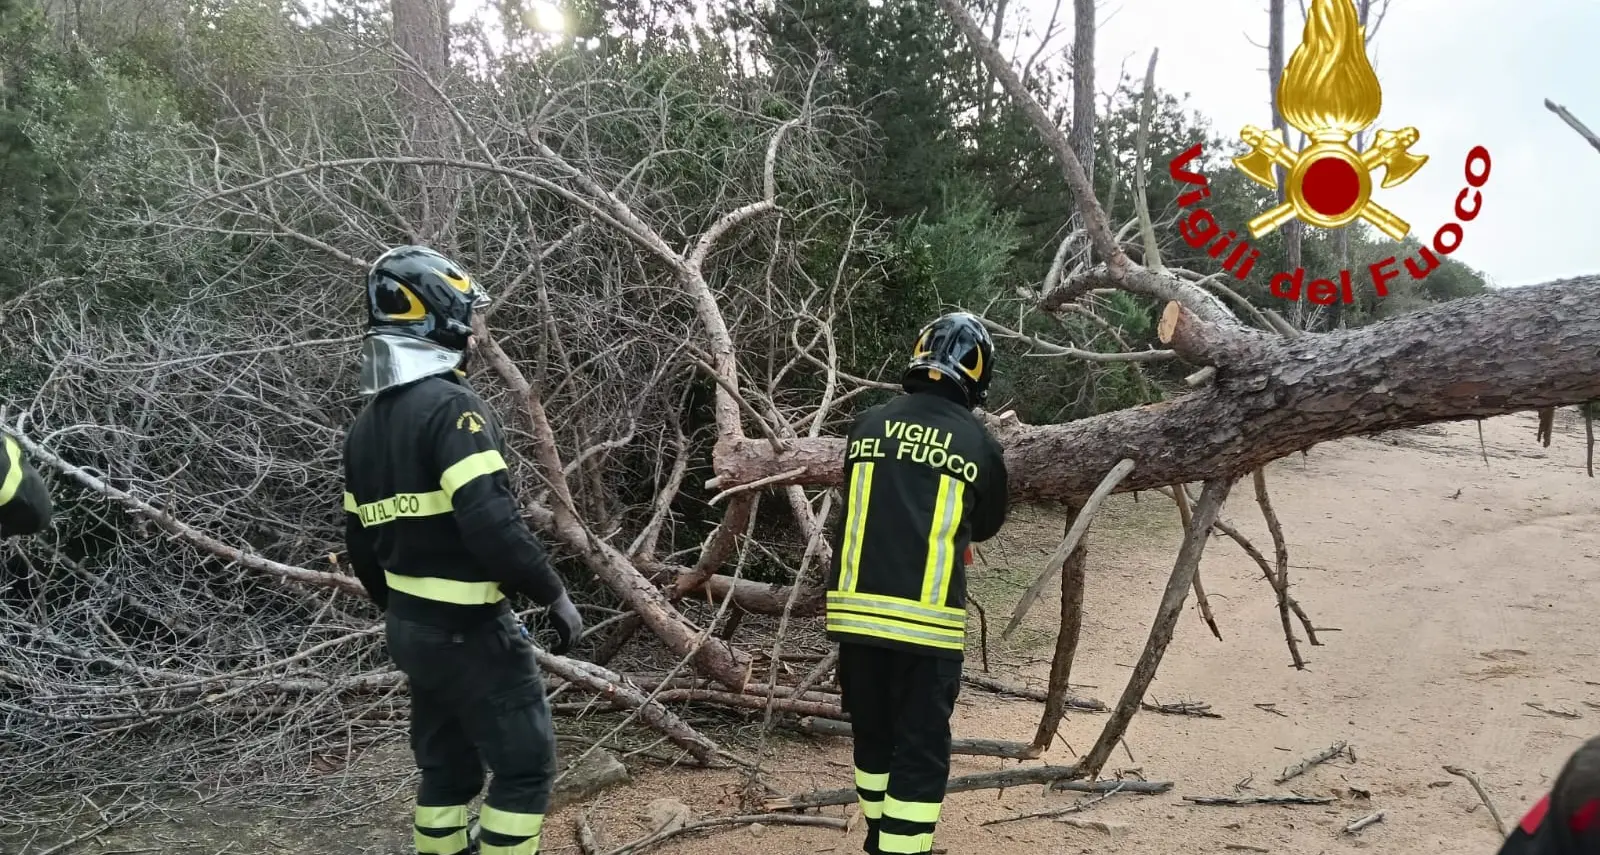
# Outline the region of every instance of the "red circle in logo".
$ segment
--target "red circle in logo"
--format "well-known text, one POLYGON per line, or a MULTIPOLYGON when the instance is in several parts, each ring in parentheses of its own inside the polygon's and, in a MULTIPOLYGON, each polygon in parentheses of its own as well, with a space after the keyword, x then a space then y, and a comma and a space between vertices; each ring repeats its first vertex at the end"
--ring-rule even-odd
POLYGON ((1307 205, 1319 214, 1328 217, 1335 217, 1346 213, 1357 203, 1360 193, 1360 178, 1354 167, 1343 158, 1332 156, 1318 158, 1307 169, 1302 180, 1302 196, 1307 205))

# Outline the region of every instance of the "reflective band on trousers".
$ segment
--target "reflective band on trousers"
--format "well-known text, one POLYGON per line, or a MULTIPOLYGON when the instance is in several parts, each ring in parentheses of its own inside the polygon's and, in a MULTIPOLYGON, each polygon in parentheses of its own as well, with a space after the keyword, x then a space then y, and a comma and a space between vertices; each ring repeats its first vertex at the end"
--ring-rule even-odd
POLYGON ((436 837, 426 834, 420 829, 414 829, 413 844, 418 855, 455 855, 468 851, 470 843, 466 828, 460 828, 443 837, 436 837))
POLYGON ((419 855, 456 855, 466 850, 470 846, 467 831, 467 805, 441 806, 416 805, 415 809, 413 843, 419 855))
POLYGON ((871 773, 855 768, 855 785, 860 788, 881 793, 887 789, 889 780, 889 773, 871 773))
POLYGON ((481 833, 479 842, 481 855, 531 855, 538 851, 544 815, 504 811, 485 804, 479 815, 481 833), (502 843, 498 840, 524 838, 514 843, 502 843))
POLYGON ((469 582, 431 577, 416 577, 399 575, 385 570, 385 580, 390 589, 424 599, 461 605, 479 605, 495 603, 505 599, 498 582, 469 582))
POLYGON ((888 788, 889 773, 871 773, 855 768, 855 779, 859 805, 864 818, 874 820, 879 819, 883 816, 884 792, 888 788))
POLYGON ((545 816, 541 814, 521 813, 506 811, 485 804, 479 815, 480 826, 483 831, 491 831, 504 836, 522 837, 540 835, 545 816))
POLYGON ((936 824, 940 817, 942 803, 936 802, 907 802, 896 799, 892 796, 887 796, 884 805, 884 817, 917 823, 936 824))
POLYGON ((4 452, 7 464, 3 481, 0 481, 0 506, 9 503, 15 496, 20 487, 23 476, 21 464, 21 450, 19 444, 9 435, 3 437, 4 452))
POLYGON ((904 835, 880 832, 879 837, 879 851, 888 855, 918 855, 932 851, 934 836, 931 832, 915 835, 904 835))

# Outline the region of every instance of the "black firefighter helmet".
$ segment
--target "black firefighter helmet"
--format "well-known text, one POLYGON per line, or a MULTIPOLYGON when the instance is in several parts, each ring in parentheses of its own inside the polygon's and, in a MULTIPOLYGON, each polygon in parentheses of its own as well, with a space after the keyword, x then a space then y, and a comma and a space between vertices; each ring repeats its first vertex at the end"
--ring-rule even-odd
POLYGON ((902 376, 902 384, 910 391, 914 381, 924 376, 936 382, 946 378, 957 384, 964 393, 969 407, 978 406, 985 401, 993 372, 994 344, 987 330, 977 317, 967 312, 952 312, 939 317, 922 329, 915 343, 911 360, 902 376))
POLYGON ((391 249, 375 260, 367 275, 368 332, 402 334, 426 339, 455 350, 465 350, 471 332, 471 312, 489 303, 487 294, 462 267, 434 250, 423 246, 408 245, 391 249))

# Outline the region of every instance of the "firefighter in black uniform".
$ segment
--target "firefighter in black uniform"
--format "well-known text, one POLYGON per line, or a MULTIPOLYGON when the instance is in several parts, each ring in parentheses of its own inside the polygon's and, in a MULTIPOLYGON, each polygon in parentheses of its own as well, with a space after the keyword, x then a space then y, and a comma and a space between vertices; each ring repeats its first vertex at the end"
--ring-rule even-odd
POLYGON ((1527 813, 1502 844, 1498 855, 1600 855, 1600 737, 1593 737, 1581 745, 1570 757, 1549 791, 1527 813))
POLYGON ((855 783, 867 829, 865 852, 911 855, 930 852, 948 777, 951 740, 949 721, 959 691, 965 644, 965 568, 970 544, 987 540, 999 532, 1008 511, 1007 476, 1000 447, 970 410, 985 400, 993 370, 994 344, 980 321, 966 312, 943 315, 921 331, 902 383, 907 394, 862 413, 849 430, 846 451, 845 511, 834 538, 834 554, 826 597, 828 637, 840 643, 838 673, 843 705, 854 730, 855 783))
POLYGON ((552 652, 565 653, 582 633, 582 621, 542 547, 523 520, 506 471, 502 428, 481 398, 466 383, 464 369, 472 350, 471 313, 489 300, 463 269, 431 249, 406 245, 378 257, 367 275, 368 330, 361 352, 361 392, 373 397, 351 426, 344 447, 346 535, 351 564, 375 602, 385 608, 390 655, 411 683, 411 746, 422 775, 414 815, 414 844, 419 855, 530 855, 537 851, 554 771, 554 737, 542 680, 528 635, 509 608, 507 592, 522 592, 548 608, 559 639, 552 652), (485 764, 493 774, 473 841, 468 834, 468 805, 483 787, 485 764))
POLYGON ((49 524, 53 509, 51 501, 41 477, 28 461, 19 443, 10 435, 0 434, 0 539, 39 533, 49 524))

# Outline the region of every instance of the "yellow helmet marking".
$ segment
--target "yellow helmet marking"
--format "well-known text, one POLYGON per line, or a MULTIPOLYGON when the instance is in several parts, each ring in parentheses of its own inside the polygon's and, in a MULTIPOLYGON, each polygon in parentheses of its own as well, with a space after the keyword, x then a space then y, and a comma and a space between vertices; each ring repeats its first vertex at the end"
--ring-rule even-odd
POLYGON ((975 381, 979 380, 983 372, 984 364, 983 352, 981 348, 975 348, 977 354, 976 367, 970 370, 963 365, 960 366, 963 373, 975 381))
POLYGON ((402 313, 389 315, 390 320, 403 321, 413 321, 424 320, 427 316, 427 312, 422 302, 407 286, 397 283, 400 293, 404 295, 408 303, 408 309, 402 313))

